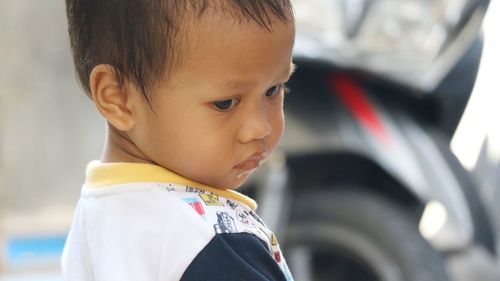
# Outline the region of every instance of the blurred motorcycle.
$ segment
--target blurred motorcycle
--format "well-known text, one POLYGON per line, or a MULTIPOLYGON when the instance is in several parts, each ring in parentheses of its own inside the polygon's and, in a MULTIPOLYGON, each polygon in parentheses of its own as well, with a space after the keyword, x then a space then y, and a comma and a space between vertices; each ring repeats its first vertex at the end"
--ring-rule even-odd
POLYGON ((449 143, 471 93, 481 56, 482 40, 480 29, 489 0, 295 0, 297 35, 294 53, 297 69, 289 84, 291 91, 285 102, 286 128, 279 150, 246 188, 260 201, 260 215, 278 232, 292 271, 297 280, 429 281, 464 280, 482 271, 497 258, 494 230, 470 174, 462 167, 450 150, 449 143))

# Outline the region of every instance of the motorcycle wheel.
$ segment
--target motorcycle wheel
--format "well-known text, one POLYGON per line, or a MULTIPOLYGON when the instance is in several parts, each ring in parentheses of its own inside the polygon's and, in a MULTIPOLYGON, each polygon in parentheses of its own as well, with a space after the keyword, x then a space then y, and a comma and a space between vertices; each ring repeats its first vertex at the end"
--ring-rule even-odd
POLYGON ((346 281, 449 281, 443 257, 431 247, 419 234, 417 217, 392 201, 374 193, 358 189, 355 190, 339 190, 314 193, 304 195, 293 204, 290 223, 286 231, 285 252, 296 280, 309 281, 313 280, 346 281))

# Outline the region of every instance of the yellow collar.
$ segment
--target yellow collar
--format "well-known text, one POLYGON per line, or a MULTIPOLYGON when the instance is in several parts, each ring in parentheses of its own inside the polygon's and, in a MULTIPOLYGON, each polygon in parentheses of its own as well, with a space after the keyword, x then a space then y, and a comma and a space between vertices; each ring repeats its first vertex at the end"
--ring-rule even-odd
POLYGON ((99 161, 93 161, 88 164, 86 172, 86 186, 92 188, 96 188, 127 183, 140 182, 163 182, 180 184, 199 188, 218 195, 222 197, 239 201, 245 204, 254 210, 257 208, 256 202, 252 199, 242 194, 232 190, 226 190, 218 189, 202 184, 193 181, 172 172, 160 166, 143 163, 102 163, 99 161))

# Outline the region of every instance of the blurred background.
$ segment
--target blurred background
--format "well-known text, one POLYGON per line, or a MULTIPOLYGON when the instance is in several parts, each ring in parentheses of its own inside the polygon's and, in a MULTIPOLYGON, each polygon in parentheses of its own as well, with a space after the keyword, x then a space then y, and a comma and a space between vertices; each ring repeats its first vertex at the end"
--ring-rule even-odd
MULTIPOLYGON (((104 122, 76 82, 68 41, 64 5, 62 1, 0 0, 0 241, 0 281, 27 280, 62 280, 59 274, 59 259, 84 177, 85 166, 90 161, 99 158, 104 138, 104 122)), ((484 24, 484 47, 475 88, 456 131, 452 132, 450 147, 465 168, 472 173, 475 185, 498 233, 500 226, 500 134, 499 87, 497 82, 500 40, 495 31, 500 24, 500 4, 494 0, 490 5, 484 24)), ((498 243, 500 236, 496 236, 498 243)))
POLYGON ((57 272, 60 255, 83 180, 86 163, 99 157, 104 134, 104 122, 100 119, 89 100, 76 83, 69 47, 64 1, 19 1, 1 0, 0 8, 0 156, 0 280, 16 280, 16 276, 39 271, 39 275, 27 275, 24 280, 60 280, 50 277, 52 272, 57 272))

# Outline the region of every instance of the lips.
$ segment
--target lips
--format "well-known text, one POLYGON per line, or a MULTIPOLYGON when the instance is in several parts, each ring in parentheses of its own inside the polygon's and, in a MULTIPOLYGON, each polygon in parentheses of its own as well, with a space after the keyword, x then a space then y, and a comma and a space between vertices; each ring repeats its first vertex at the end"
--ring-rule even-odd
POLYGON ((243 171, 250 171, 255 169, 259 167, 260 165, 264 160, 267 154, 259 152, 254 154, 242 162, 233 167, 235 168, 235 169, 243 171))

